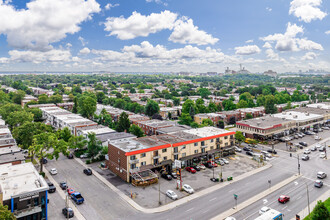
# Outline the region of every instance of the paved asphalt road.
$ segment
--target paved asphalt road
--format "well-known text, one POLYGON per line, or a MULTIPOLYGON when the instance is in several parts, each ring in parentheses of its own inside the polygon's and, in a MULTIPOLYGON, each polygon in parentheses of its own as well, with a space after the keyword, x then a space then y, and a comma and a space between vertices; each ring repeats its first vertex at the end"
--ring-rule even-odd
MULTIPOLYGON (((61 157, 58 161, 50 161, 46 166, 47 169, 56 167, 59 173, 53 177, 58 182, 66 180, 69 186, 81 192, 85 199, 85 203, 77 207, 84 217, 89 220, 106 219, 205 219, 209 219, 233 207, 234 203, 233 193, 237 194, 239 197, 238 203, 242 202, 250 198, 259 193, 268 189, 268 180, 271 180, 273 185, 278 183, 297 173, 297 159, 289 157, 287 152, 279 152, 280 157, 275 158, 270 161, 273 165, 271 168, 229 185, 210 194, 206 195, 166 212, 153 214, 146 214, 138 212, 120 198, 111 190, 94 176, 87 176, 82 172, 83 168, 78 162, 61 157)), ((245 209, 241 212, 243 216, 247 216, 252 215, 256 212, 263 206, 261 201, 267 199, 271 207, 278 208, 274 202, 280 194, 292 191, 292 201, 286 205, 289 206, 284 209, 286 216, 293 217, 295 213, 300 211, 307 206, 306 195, 306 191, 303 185, 305 180, 309 184, 309 188, 313 190, 310 194, 310 202, 316 199, 330 184, 330 177, 324 181, 328 186, 318 191, 312 187, 313 182, 316 178, 316 173, 321 170, 325 170, 326 167, 330 167, 330 161, 323 160, 318 157, 319 152, 312 152, 310 161, 301 161, 301 173, 305 176, 297 180, 298 184, 297 186, 290 184, 273 193, 265 198, 263 198, 256 204, 245 209)), ((62 204, 55 207, 50 206, 50 209, 54 208, 61 212, 62 204)), ((169 199, 165 195, 161 195, 162 200, 169 199)))

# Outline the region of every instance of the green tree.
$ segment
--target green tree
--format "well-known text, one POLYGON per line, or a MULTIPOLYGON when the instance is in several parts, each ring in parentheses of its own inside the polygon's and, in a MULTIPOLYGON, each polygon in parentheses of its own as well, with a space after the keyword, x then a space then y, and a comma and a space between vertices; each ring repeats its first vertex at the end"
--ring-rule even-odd
POLYGON ((227 99, 229 100, 224 100, 222 103, 224 110, 227 111, 233 110, 237 108, 236 106, 237 105, 232 102, 234 101, 227 99))
POLYGON ((193 121, 190 115, 188 114, 190 113, 182 113, 181 117, 179 117, 179 124, 189 125, 188 126, 193 122, 193 121))
POLYGON ((222 129, 224 129, 224 125, 225 126, 223 121, 219 121, 217 126, 222 129))
POLYGON ((247 101, 246 101, 242 99, 243 100, 240 100, 237 104, 237 108, 247 108, 248 106, 248 105, 247 101))
POLYGON ((121 132, 128 131, 130 127, 130 122, 128 116, 128 114, 124 112, 123 111, 120 115, 118 122, 117 128, 116 131, 121 132))
POLYGON ((71 132, 68 127, 64 127, 63 129, 59 129, 57 132, 57 135, 59 139, 63 139, 64 141, 68 142, 69 140, 73 135, 72 136, 71 132))
POLYGON ((237 130, 235 134, 235 138, 238 142, 240 146, 241 144, 241 143, 245 141, 246 138, 244 136, 242 132, 238 131, 237 130))
POLYGON ((210 102, 208 106, 208 111, 211 112, 217 112, 218 109, 217 108, 216 104, 214 102, 210 102))
POLYGON ((93 158, 99 154, 102 149, 102 142, 96 138, 96 137, 95 133, 89 133, 88 135, 87 152, 89 156, 89 157, 93 158))
POLYGON ((182 108, 182 113, 188 113, 188 114, 192 113, 194 115, 196 112, 196 106, 194 102, 192 100, 188 99, 183 103, 182 108))
POLYGON ((98 103, 102 103, 103 99, 107 97, 105 96, 104 92, 98 92, 96 93, 97 101, 98 103))
POLYGON ((25 96, 25 92, 21 90, 17 90, 19 91, 14 92, 12 99, 13 102, 17 104, 21 104, 21 102, 24 98, 25 96))
POLYGON ((318 201, 315 207, 314 208, 313 212, 311 214, 311 220, 326 220, 330 219, 330 213, 329 211, 326 207, 322 201, 318 201))
POLYGON ((94 98, 88 95, 84 95, 79 98, 79 111, 83 117, 85 117, 91 119, 93 117, 94 113, 96 110, 96 104, 97 106, 96 98, 94 98))
POLYGON ((200 128, 201 127, 197 122, 193 122, 189 125, 193 128, 200 128))
POLYGON ((54 104, 61 103, 63 102, 63 98, 62 95, 56 94, 58 95, 53 95, 49 97, 49 102, 52 103, 56 103, 54 104))
POLYGON ((302 90, 302 86, 299 84, 297 84, 296 87, 297 90, 302 90))
POLYGON ((3 104, 9 102, 9 98, 8 93, 7 95, 4 91, 0 90, 0 103, 3 104))
POLYGON ((198 91, 200 96, 203 98, 208 98, 209 95, 211 95, 211 91, 210 93, 209 89, 205 88, 200 88, 198 91))
POLYGON ((0 219, 3 220, 16 220, 16 218, 13 213, 9 210, 7 205, 4 206, 1 202, 0 204, 0 219))
POLYGON ((26 122, 32 122, 34 117, 32 113, 24 111, 17 111, 10 113, 6 121, 6 122, 10 127, 12 130, 15 127, 17 127, 24 124, 26 122))
POLYGON ((49 102, 48 100, 48 96, 46 94, 43 94, 39 95, 38 99, 38 103, 41 104, 45 104, 49 102))
POLYGON ((145 107, 145 114, 151 117, 152 116, 157 113, 159 113, 159 108, 160 110, 158 103, 152 100, 148 100, 147 105, 145 107))
POLYGON ((9 103, 4 105, 0 108, 0 114, 2 117, 2 119, 6 121, 10 113, 12 113, 16 111, 23 111, 22 107, 21 106, 16 104, 9 103))
POLYGON ((178 98, 173 97, 173 105, 175 106, 179 106, 180 104, 180 99, 178 98))
POLYGON ((38 122, 42 121, 42 111, 38 108, 27 108, 26 111, 32 113, 33 115, 34 120, 33 118, 33 120, 36 122, 38 122))
MULTIPOLYGON (((39 161, 43 158, 56 159, 56 161, 59 157, 60 153, 67 155, 68 153, 68 146, 67 144, 63 139, 59 140, 55 133, 48 133, 44 132, 33 137, 33 143, 29 148, 29 152, 34 152, 35 156, 37 156, 37 157, 39 161)), ((43 163, 40 163, 40 173, 43 172, 43 163)), ((32 159, 33 161, 33 156, 32 159)))
POLYGON ((132 135, 133 134, 138 137, 142 137, 145 136, 145 135, 142 129, 138 126, 134 124, 132 124, 129 129, 129 131, 132 135))
POLYGON ((76 97, 74 97, 74 104, 72 110, 73 113, 78 113, 78 98, 76 97))
POLYGON ((253 117, 254 116, 250 113, 247 113, 245 119, 252 119, 253 117))
POLYGON ((273 114, 277 112, 277 109, 275 105, 275 99, 273 95, 267 95, 265 98, 265 102, 264 107, 265 105, 265 110, 266 114, 273 114))
POLYGON ((71 149, 82 149, 86 146, 87 142, 87 141, 82 135, 78 136, 76 136, 72 135, 68 142, 70 150, 71 149))
POLYGON ((208 118, 207 119, 203 119, 202 124, 202 126, 213 126, 214 124, 212 120, 208 118))

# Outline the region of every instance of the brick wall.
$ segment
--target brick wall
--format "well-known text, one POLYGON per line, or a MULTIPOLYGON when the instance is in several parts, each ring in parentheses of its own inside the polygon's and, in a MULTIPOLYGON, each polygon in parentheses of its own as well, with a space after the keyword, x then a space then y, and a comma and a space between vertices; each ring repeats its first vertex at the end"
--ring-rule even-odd
POLYGON ((117 175, 122 179, 125 181, 128 181, 129 177, 127 170, 127 157, 125 156, 125 152, 110 144, 108 146, 108 154, 109 158, 108 167, 111 171, 117 175))

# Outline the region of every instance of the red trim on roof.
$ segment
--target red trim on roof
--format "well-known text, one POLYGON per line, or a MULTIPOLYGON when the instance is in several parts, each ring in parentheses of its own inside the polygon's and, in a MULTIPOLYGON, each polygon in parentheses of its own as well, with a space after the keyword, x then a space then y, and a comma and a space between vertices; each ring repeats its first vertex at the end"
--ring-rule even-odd
POLYGON ((228 132, 226 133, 225 133, 213 136, 206 137, 192 140, 181 142, 173 144, 173 147, 180 146, 180 145, 184 145, 198 142, 207 140, 212 139, 213 139, 226 136, 233 135, 237 132, 228 132))
POLYGON ((263 130, 267 130, 279 127, 283 126, 281 125, 283 124, 278 124, 268 128, 265 128, 265 129, 252 126, 251 126, 247 124, 240 123, 236 123, 236 125, 239 125, 252 128, 263 130))
POLYGON ((169 144, 164 144, 166 145, 162 145, 149 148, 139 150, 135 151, 127 152, 126 151, 125 156, 129 156, 139 154, 148 152, 157 150, 167 148, 172 146, 169 144))

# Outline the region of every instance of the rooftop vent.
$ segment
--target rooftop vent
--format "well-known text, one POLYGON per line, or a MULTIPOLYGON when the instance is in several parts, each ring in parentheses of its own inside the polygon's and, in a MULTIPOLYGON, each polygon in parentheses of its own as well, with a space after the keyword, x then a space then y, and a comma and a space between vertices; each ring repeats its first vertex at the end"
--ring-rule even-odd
POLYGON ((293 118, 297 118, 298 116, 297 115, 293 115, 293 118))

